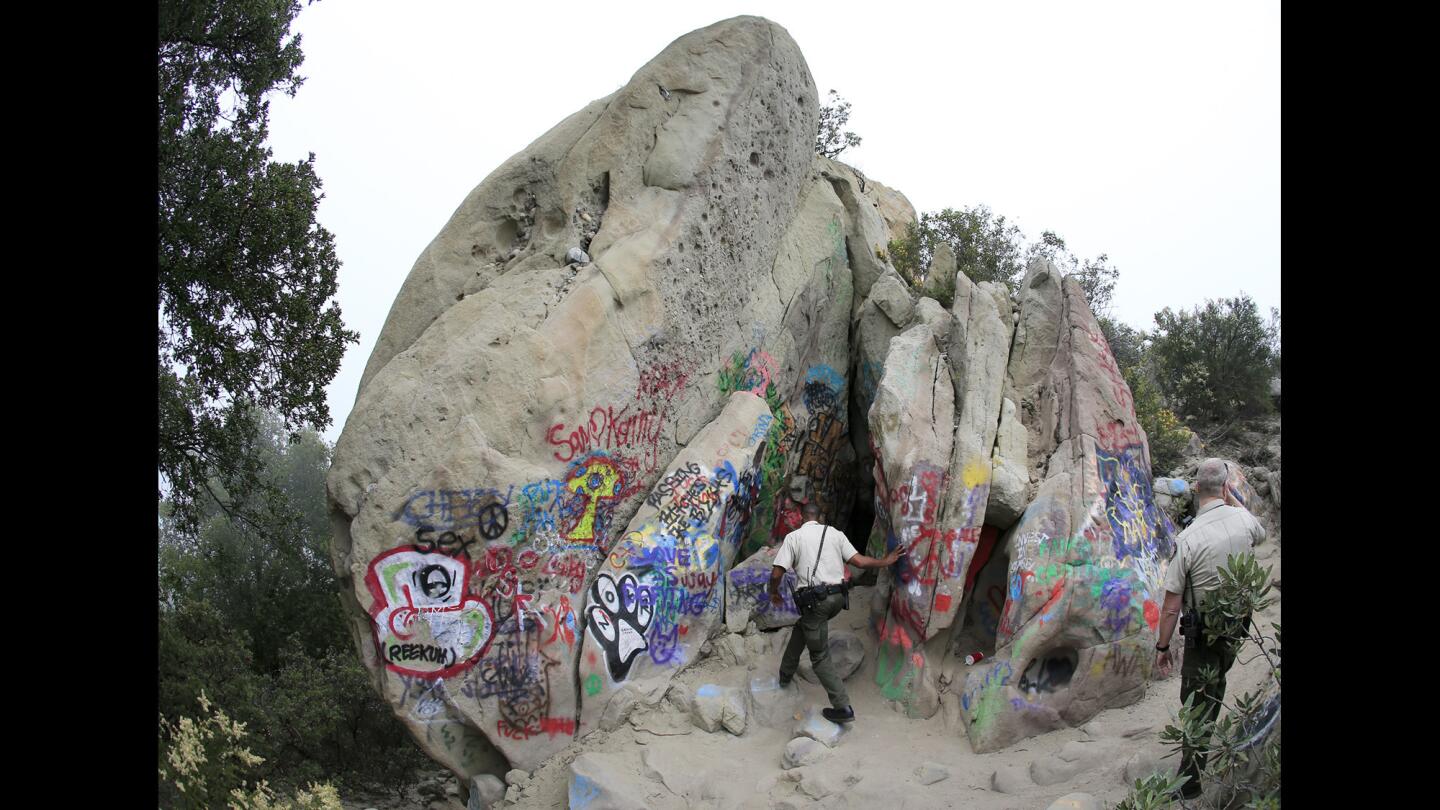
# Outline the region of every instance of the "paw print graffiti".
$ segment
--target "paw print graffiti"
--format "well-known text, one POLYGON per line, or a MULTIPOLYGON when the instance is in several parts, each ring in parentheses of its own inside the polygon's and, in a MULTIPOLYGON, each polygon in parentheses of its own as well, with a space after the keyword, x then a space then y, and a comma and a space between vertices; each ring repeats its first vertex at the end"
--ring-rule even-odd
POLYGON ((649 648, 645 636, 654 615, 653 596, 649 589, 641 590, 635 577, 628 573, 621 576, 618 582, 608 574, 600 573, 592 584, 587 612, 587 624, 605 652, 611 678, 617 682, 625 680, 636 656, 649 648))

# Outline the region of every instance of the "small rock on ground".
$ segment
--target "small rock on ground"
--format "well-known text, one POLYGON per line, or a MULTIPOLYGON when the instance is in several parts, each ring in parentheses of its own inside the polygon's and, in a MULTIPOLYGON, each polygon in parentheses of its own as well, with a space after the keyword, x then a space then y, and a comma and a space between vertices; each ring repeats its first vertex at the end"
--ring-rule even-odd
POLYGON ((928 785, 947 779, 950 775, 948 768, 935 762, 927 761, 916 767, 915 772, 921 784, 928 785))
POLYGON ((1068 794, 1057 799, 1048 806, 1045 810, 1103 810, 1102 804, 1093 796, 1087 793, 1077 792, 1068 794))

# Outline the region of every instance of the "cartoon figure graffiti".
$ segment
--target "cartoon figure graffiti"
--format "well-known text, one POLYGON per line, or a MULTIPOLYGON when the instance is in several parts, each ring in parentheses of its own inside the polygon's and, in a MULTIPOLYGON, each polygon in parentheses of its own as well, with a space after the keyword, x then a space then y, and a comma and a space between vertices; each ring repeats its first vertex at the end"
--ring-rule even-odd
POLYGON ((628 573, 621 576, 618 582, 607 573, 600 573, 592 584, 587 612, 587 625, 605 651, 609 672, 614 682, 622 681, 627 677, 635 657, 650 646, 644 637, 654 615, 653 597, 649 591, 640 589, 636 578, 628 573))
POLYGON ((377 648, 390 671, 427 678, 444 678, 464 670, 485 654, 495 633, 495 622, 489 606, 467 592, 471 571, 470 561, 442 554, 426 554, 403 547, 384 552, 372 560, 365 579, 373 600, 371 612, 377 648))

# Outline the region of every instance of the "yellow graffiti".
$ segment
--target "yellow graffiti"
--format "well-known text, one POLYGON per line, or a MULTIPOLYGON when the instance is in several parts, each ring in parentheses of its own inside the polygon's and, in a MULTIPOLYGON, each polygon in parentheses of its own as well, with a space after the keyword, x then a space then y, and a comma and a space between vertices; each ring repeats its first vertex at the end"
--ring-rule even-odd
POLYGON ((569 536, 570 540, 592 540, 594 536, 594 528, 595 514, 601 498, 613 497, 620 476, 609 462, 597 462, 589 465, 582 475, 575 477, 568 485, 568 490, 581 495, 588 495, 585 511, 569 536))
POLYGON ((962 479, 964 486, 968 489, 973 489, 989 481, 991 466, 988 462, 978 459, 972 459, 963 466, 962 473, 962 479))

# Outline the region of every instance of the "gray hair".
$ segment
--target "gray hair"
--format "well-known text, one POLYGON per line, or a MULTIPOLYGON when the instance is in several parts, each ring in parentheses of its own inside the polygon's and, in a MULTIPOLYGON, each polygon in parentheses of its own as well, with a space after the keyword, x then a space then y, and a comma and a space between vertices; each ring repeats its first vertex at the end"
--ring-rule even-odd
POLYGON ((1226 462, 1217 458, 1206 459, 1199 466, 1195 485, 1197 497, 1206 498, 1222 497, 1228 476, 1228 466, 1226 462))
POLYGON ((803 513, 804 517, 815 520, 819 519, 821 515, 821 510, 817 502, 812 501, 807 503, 803 507, 803 513))

